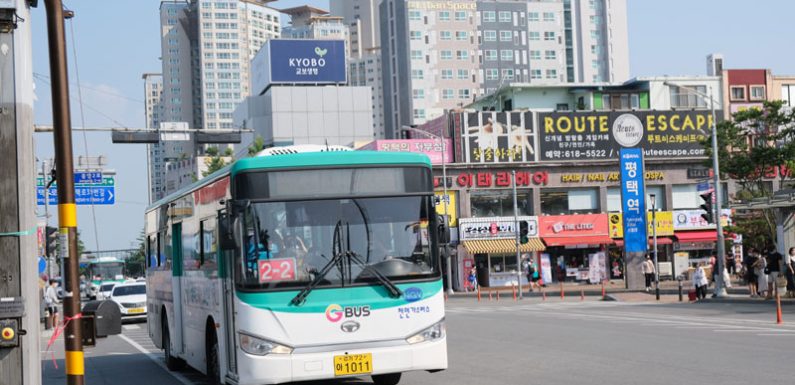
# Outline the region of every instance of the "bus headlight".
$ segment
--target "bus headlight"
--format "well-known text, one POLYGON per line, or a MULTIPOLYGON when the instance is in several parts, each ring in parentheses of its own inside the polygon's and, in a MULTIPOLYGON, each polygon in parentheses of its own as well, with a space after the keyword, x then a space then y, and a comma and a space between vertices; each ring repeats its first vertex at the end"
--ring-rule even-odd
POLYGON ((406 339, 409 344, 414 344, 422 342, 431 341, 437 340, 444 337, 446 330, 444 319, 437 323, 406 339))
POLYGON ((263 356, 269 354, 290 354, 293 349, 289 347, 270 341, 256 337, 240 332, 239 334, 240 346, 243 351, 250 354, 263 356))

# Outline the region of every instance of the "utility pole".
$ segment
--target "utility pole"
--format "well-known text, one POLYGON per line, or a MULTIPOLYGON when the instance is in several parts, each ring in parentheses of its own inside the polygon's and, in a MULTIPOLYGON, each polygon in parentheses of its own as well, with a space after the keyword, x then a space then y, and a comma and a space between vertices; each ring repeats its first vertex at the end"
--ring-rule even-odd
POLYGON ((33 146, 33 84, 30 18, 28 2, 24 0, 3 1, 0 5, 0 153, 4 155, 0 165, 0 299, 0 328, 6 331, 0 339, 0 383, 6 385, 41 384, 40 325, 40 299, 37 275, 37 262, 35 200, 35 164, 33 146))
MULTIPOLYGON (((516 171, 512 170, 512 183, 513 203, 514 219, 515 245, 517 269, 517 277, 518 298, 522 300, 523 296, 521 282, 522 269, 520 247, 520 234, 518 216, 517 184, 516 181, 516 171)), ((532 261, 528 261, 528 263, 532 263, 532 261)), ((532 291, 532 284, 531 289, 532 291)))
POLYGON ((80 318, 76 317, 80 312, 80 297, 78 273, 79 255, 77 255, 77 224, 74 185, 72 143, 65 36, 63 6, 61 0, 45 0, 45 5, 47 18, 53 116, 55 156, 57 173, 58 195, 59 230, 61 253, 64 269, 64 320, 67 321, 64 334, 65 354, 65 368, 68 385, 84 385, 84 360, 82 342, 82 323, 80 318))

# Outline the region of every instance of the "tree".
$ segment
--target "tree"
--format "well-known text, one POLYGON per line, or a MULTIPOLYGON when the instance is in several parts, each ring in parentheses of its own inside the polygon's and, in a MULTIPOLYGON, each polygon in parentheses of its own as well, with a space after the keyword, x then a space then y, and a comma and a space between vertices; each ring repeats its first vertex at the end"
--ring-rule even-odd
POLYGON ((146 245, 147 239, 143 230, 143 228, 136 240, 137 246, 136 250, 125 259, 125 270, 128 276, 133 277, 141 277, 145 275, 146 259, 146 245))
POLYGON ((214 172, 219 170, 228 164, 227 160, 231 155, 232 150, 228 147, 225 151, 224 156, 220 155, 219 151, 217 147, 210 147, 205 150, 205 154, 210 156, 207 158, 205 158, 205 165, 207 166, 207 170, 202 173, 202 177, 206 177, 214 172))
POLYGON ((261 136, 257 135, 254 140, 252 144, 248 147, 248 155, 250 156, 254 156, 258 153, 264 149, 264 140, 261 136))
MULTIPOLYGON (((795 165, 795 114, 791 109, 785 108, 782 101, 764 102, 762 109, 754 108, 734 113, 731 120, 717 124, 718 155, 721 172, 736 181, 738 188, 733 200, 737 201, 747 201, 758 198, 766 198, 772 196, 774 191, 785 188, 792 182, 795 165)), ((743 235, 745 245, 761 249, 771 243, 776 244, 776 213, 770 209, 738 211, 734 218, 734 223, 726 230, 743 235)), ((712 155, 711 137, 703 142, 710 160, 712 155)))

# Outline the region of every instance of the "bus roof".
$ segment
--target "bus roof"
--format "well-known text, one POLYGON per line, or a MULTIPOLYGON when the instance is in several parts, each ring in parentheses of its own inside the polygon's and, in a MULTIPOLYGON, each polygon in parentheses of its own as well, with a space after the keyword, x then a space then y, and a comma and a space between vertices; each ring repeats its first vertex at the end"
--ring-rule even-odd
POLYGON ((399 152, 355 151, 348 152, 316 152, 289 154, 272 156, 247 158, 237 161, 232 167, 231 172, 233 176, 244 171, 260 169, 289 168, 299 168, 315 166, 323 167, 330 166, 335 166, 382 165, 424 165, 430 167, 430 160, 426 155, 417 153, 399 152))
POLYGON ((230 174, 235 175, 244 171, 260 169, 293 168, 299 168, 315 166, 323 167, 332 166, 385 165, 391 164, 398 165, 423 165, 431 167, 430 159, 425 154, 405 152, 352 151, 351 151, 335 151, 331 152, 313 152, 252 157, 241 159, 213 173, 202 179, 172 193, 148 206, 144 212, 148 212, 203 186, 210 184, 230 174))

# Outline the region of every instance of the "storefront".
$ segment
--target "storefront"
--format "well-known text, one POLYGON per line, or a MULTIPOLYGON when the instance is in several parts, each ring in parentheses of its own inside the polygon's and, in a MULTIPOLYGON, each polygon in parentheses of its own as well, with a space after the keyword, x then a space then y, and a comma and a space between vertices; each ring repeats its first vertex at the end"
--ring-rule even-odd
MULTIPOLYGON (((584 281, 588 280, 593 269, 592 262, 607 255, 607 247, 615 243, 608 234, 608 214, 576 214, 574 215, 552 215, 539 217, 539 229, 541 238, 547 246, 546 254, 550 256, 553 280, 584 281)), ((607 267, 599 266, 606 271, 607 267)))
POLYGON ((520 284, 527 285, 526 269, 527 261, 534 260, 538 251, 543 251, 545 247, 538 235, 538 218, 534 216, 518 216, 519 228, 516 228, 515 217, 465 218, 459 218, 459 236, 466 254, 462 262, 464 267, 473 265, 477 267, 478 279, 478 284, 485 287, 494 287, 515 285, 518 279, 520 284), (516 234, 525 228, 527 232, 526 236, 527 242, 520 245, 519 249, 521 256, 517 262, 516 241, 516 234))
MULTIPOLYGON (((654 249, 654 224, 656 223, 657 256, 660 275, 662 279, 675 277, 673 258, 674 229, 673 218, 674 213, 671 211, 657 211, 653 216, 651 212, 647 212, 647 219, 648 251, 649 255, 653 255, 654 249)), ((620 271, 623 271, 623 253, 624 249, 623 232, 623 217, 621 213, 608 213, 608 219, 610 236, 614 239, 614 246, 610 248, 609 253, 611 257, 611 273, 616 271, 616 265, 620 266, 620 271)), ((611 274, 611 278, 623 278, 623 274, 611 274)))

